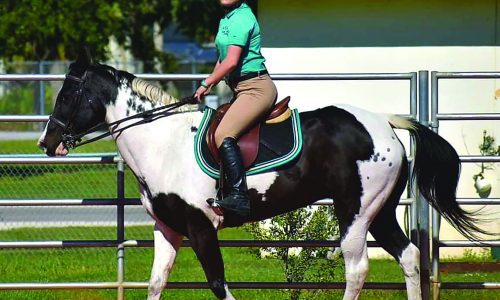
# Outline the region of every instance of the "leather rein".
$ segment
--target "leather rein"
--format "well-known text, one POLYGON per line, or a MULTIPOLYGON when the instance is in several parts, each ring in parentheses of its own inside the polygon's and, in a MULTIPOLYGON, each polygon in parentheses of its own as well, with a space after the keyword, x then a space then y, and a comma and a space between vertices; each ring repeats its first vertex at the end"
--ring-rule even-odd
MULTIPOLYGON (((86 78, 87 78, 87 72, 86 70, 81 78, 68 74, 67 74, 65 78, 77 82, 79 86, 77 92, 77 97, 75 105, 73 105, 74 108, 70 115, 70 119, 66 123, 58 119, 51 114, 48 119, 53 122, 63 130, 62 139, 62 143, 67 149, 71 148, 73 149, 80 146, 91 143, 111 135, 116 134, 120 135, 124 131, 132 127, 151 122, 161 117, 165 117, 173 114, 171 111, 184 105, 189 104, 198 104, 197 100, 192 96, 186 97, 182 99, 178 102, 165 105, 149 110, 121 119, 111 123, 101 122, 82 133, 76 133, 73 131, 71 119, 72 121, 77 114, 83 97, 87 98, 83 90, 86 78), (81 140, 85 135, 96 132, 104 125, 109 126, 109 131, 87 140, 81 142, 81 140), (124 122, 140 118, 142 119, 122 128, 117 127, 124 122)), ((116 80, 118 81, 117 72, 114 70, 116 80)))

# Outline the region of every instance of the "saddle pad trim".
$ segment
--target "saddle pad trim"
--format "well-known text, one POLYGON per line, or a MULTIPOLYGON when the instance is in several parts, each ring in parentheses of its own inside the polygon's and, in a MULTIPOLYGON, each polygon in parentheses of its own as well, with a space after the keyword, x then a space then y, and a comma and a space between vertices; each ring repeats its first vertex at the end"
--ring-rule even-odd
MULTIPOLYGON (((264 172, 287 163, 295 159, 301 152, 303 142, 300 121, 299 113, 297 109, 292 109, 292 126, 295 143, 291 151, 281 157, 261 163, 256 164, 245 173, 248 175, 252 175, 264 172)), ((206 108, 205 112, 195 137, 194 150, 196 161, 204 173, 215 179, 219 179, 219 170, 212 167, 206 162, 201 154, 201 150, 204 139, 201 135, 204 135, 208 126, 212 116, 215 112, 215 110, 206 108)))

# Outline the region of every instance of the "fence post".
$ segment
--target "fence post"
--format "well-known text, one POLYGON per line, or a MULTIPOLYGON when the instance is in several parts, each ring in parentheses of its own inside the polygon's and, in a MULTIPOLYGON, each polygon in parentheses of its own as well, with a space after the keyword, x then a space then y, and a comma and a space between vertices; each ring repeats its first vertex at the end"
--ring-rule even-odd
MULTIPOLYGON (((418 235, 420 254, 420 274, 422 295, 422 299, 428 300, 430 296, 430 263, 429 259, 430 255, 429 234, 429 206, 427 202, 419 192, 417 197, 418 209, 418 235)), ((429 120, 429 104, 428 100, 429 88, 429 71, 419 71, 419 121, 423 126, 428 126, 429 120)))
MULTIPOLYGON (((407 197, 410 198, 415 197, 410 206, 405 207, 405 210, 410 210, 409 217, 409 238, 413 244, 418 245, 418 226, 417 222, 418 210, 417 212, 418 207, 416 197, 416 191, 414 182, 410 180, 408 182, 408 188, 407 197)), ((413 119, 417 120, 418 98, 418 76, 415 71, 412 75, 410 82, 410 115, 413 119)), ((410 155, 414 158, 415 149, 414 139, 410 139, 409 143, 410 155)), ((410 162, 409 169, 413 171, 414 162, 413 158, 410 162)))
MULTIPOLYGON (((440 281, 439 260, 440 254, 439 241, 439 237, 441 221, 441 217, 433 207, 431 210, 432 226, 431 225, 432 234, 432 256, 431 260, 432 268, 431 279, 433 300, 438 300, 440 297, 440 281)), ((437 118, 438 110, 438 79, 437 72, 433 71, 431 74, 431 121, 430 125, 432 130, 437 133, 438 133, 439 122, 437 118)))
POLYGON ((120 160, 117 164, 117 245, 117 281, 118 285, 117 290, 117 300, 124 300, 124 289, 123 285, 124 279, 124 243, 125 237, 124 230, 125 232, 124 223, 124 200, 125 196, 124 185, 124 161, 120 160))

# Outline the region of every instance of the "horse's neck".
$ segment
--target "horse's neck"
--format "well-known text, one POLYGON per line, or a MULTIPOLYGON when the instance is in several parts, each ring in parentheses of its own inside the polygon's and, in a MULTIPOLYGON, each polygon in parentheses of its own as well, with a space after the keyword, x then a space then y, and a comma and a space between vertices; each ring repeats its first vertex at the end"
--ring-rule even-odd
POLYGON ((115 101, 110 103, 106 108, 106 121, 108 124, 125 118, 135 114, 140 110, 149 110, 158 106, 149 101, 142 101, 138 95, 132 92, 131 88, 127 85, 123 85, 118 88, 118 92, 115 101))
MULTIPOLYGON (((178 156, 193 149, 193 142, 192 133, 190 129, 193 125, 195 112, 187 112, 161 118, 155 121, 137 126, 130 127, 119 134, 112 134, 115 140, 121 155, 129 166, 139 178, 155 176, 159 172, 164 172, 166 167, 175 169, 177 165, 182 163, 178 156)), ((141 110, 148 110, 156 106, 152 103, 143 101, 137 96, 131 92, 128 88, 118 90, 117 100, 106 108, 106 122, 112 123, 138 113, 138 107, 142 106, 141 110)), ((120 124, 118 128, 123 128, 141 120, 140 118, 127 121, 120 124)))

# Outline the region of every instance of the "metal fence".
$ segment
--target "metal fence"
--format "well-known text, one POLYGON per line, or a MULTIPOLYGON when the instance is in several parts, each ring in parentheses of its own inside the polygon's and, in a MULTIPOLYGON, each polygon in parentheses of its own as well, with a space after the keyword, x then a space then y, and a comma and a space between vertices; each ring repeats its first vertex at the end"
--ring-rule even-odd
MULTIPOLYGON (((49 158, 38 156, 0 156, 0 165, 47 164, 105 164, 116 165, 116 179, 117 185, 116 198, 94 199, 0 199, 0 207, 21 206, 88 206, 103 205, 116 207, 116 239, 106 240, 79 240, 63 241, 59 240, 43 241, 0 241, 0 248, 61 248, 108 247, 117 248, 117 269, 116 280, 107 282, 61 283, 0 283, 0 290, 71 289, 117 289, 118 300, 124 298, 124 289, 147 288, 147 282, 126 282, 124 269, 125 247, 152 247, 152 240, 125 240, 125 223, 124 208, 129 205, 139 205, 139 199, 125 197, 124 163, 117 155, 106 155, 59 158, 49 158)), ((409 82, 410 117, 416 119, 417 115, 417 80, 419 84, 419 121, 428 125, 428 71, 422 71, 418 73, 333 74, 274 74, 272 79, 279 80, 403 80, 409 82)), ((418 204, 413 198, 403 199, 400 204, 411 206, 410 225, 412 241, 417 243, 421 251, 421 266, 423 298, 428 300, 430 291, 429 280, 430 253, 429 236, 429 205, 418 196, 418 204)), ((223 247, 339 247, 339 241, 298 241, 294 242, 278 241, 236 241, 232 240, 219 243, 223 247)), ((295 288, 308 289, 340 289, 346 286, 342 283, 292 283, 270 282, 251 283, 245 282, 231 282, 229 288, 260 289, 291 289, 295 288)), ((0 81, 62 81, 65 75, 51 75, 27 74, 11 75, 0 75, 0 81)), ((201 80, 208 75, 179 74, 171 75, 140 74, 139 77, 152 80, 177 80, 186 81, 201 80)), ((29 116, 4 115, 0 117, 0 122, 45 122, 48 116, 33 115, 29 116)), ((405 283, 366 283, 364 288, 385 289, 405 289, 405 283)), ((185 282, 179 283, 171 282, 168 288, 208 288, 207 283, 193 282, 185 282)), ((448 283, 440 288, 464 288, 461 283, 448 283)), ((493 283, 484 285, 468 285, 467 288, 480 288, 486 286, 498 288, 498 284, 493 283)), ((456 241, 441 241, 439 246, 451 246, 461 244, 456 241)), ((470 200, 460 200, 460 204, 483 203, 470 200)), ((369 242, 368 247, 377 247, 377 242, 369 242)), ((331 201, 323 201, 319 204, 331 204, 331 201)), ((409 193, 416 193, 410 185, 409 193)), ((182 246, 188 246, 189 242, 185 241, 182 246)), ((431 125, 435 126, 434 119, 431 125)))
MULTIPOLYGON (((500 240, 492 241, 483 241, 479 242, 465 241, 441 240, 439 236, 441 221, 439 214, 433 208, 432 213, 432 274, 431 279, 434 298, 439 300, 440 289, 500 289, 500 282, 463 283, 453 282, 441 282, 440 275, 440 263, 439 258, 440 248, 445 247, 471 247, 500 246, 500 240)), ((443 79, 500 79, 500 72, 439 72, 435 71, 431 73, 431 108, 430 112, 431 118, 430 126, 437 134, 439 130, 439 121, 492 120, 500 121, 500 113, 439 113, 439 82, 443 79)), ((496 163, 500 163, 500 157, 496 156, 473 156, 469 155, 460 157, 462 163, 487 162, 496 163)), ((460 204, 467 205, 500 205, 500 198, 491 198, 487 200, 470 198, 458 199, 460 204)))

